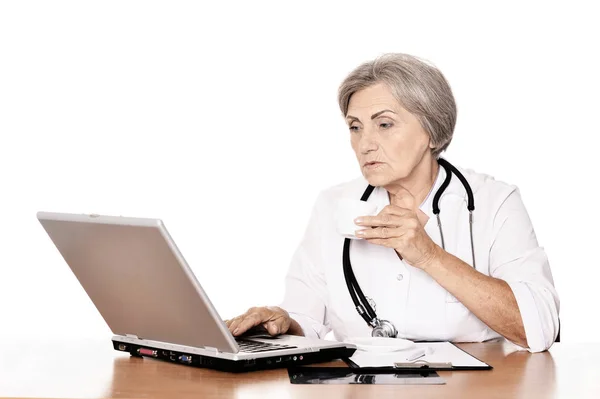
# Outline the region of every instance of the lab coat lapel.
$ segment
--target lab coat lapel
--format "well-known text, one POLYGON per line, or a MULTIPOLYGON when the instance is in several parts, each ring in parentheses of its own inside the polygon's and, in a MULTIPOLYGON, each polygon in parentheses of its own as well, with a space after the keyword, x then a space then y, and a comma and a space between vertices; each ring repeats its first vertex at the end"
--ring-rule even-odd
MULTIPOLYGON (((459 179, 453 173, 449 185, 439 199, 440 217, 446 250, 470 264, 472 263, 471 257, 467 202, 466 192, 459 179)), ((427 197, 419 207, 429 218, 424 228, 429 237, 438 245, 442 248, 442 239, 436 215, 433 212, 433 198, 440 188, 446 177, 446 172, 444 168, 440 166, 437 178, 432 189, 427 197)))
MULTIPOLYGON (((355 270, 359 284, 363 284, 358 274, 364 274, 363 279, 369 281, 374 271, 373 267, 368 265, 377 265, 377 269, 395 267, 399 259, 394 249, 378 245, 371 244, 364 240, 353 240, 351 247, 351 261, 353 266, 357 264, 358 273, 355 270)), ((377 211, 378 213, 386 206, 390 203, 387 191, 381 187, 376 187, 369 198, 369 202, 373 201, 378 206, 377 211)))
MULTIPOLYGON (((350 248, 350 254, 353 270, 357 280, 364 294, 373 299, 376 304, 376 314, 385 315, 389 319, 393 314, 398 312, 396 297, 403 294, 399 292, 388 292, 380 286, 382 276, 396 276, 404 267, 394 249, 369 243, 365 240, 352 240, 350 248)), ((378 213, 390 202, 387 191, 381 187, 376 187, 372 193, 368 201, 372 201, 378 205, 378 213)), ((370 329, 364 330, 365 325, 361 318, 358 324, 348 328, 347 334, 370 335, 370 329)))

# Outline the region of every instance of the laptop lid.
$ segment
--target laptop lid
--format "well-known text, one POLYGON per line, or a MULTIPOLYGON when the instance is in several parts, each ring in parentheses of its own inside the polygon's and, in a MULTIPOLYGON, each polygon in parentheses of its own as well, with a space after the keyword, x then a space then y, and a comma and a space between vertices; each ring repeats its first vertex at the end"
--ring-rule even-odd
POLYGON ((202 348, 215 348, 224 352, 237 353, 239 348, 234 338, 230 333, 170 236, 161 220, 154 219, 39 212, 37 218, 114 334, 119 335, 131 335, 137 338, 202 348))

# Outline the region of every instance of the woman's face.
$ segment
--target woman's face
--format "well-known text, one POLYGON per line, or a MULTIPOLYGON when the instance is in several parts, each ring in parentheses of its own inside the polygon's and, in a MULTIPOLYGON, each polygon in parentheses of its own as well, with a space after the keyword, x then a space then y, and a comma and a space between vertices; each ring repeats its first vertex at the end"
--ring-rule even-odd
POLYGON ((351 136, 351 143, 364 176, 372 186, 385 186, 408 177, 425 156, 430 157, 430 138, 415 116, 404 109, 394 97, 388 86, 382 83, 378 83, 353 94, 350 99, 346 121, 349 127, 351 136))

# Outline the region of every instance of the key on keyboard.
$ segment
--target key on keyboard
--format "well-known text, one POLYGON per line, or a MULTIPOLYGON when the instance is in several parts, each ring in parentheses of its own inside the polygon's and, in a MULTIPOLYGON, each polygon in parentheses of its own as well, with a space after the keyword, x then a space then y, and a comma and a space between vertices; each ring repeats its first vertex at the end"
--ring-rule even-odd
POLYGON ((238 339, 236 340, 241 351, 254 353, 259 352, 271 351, 276 350, 298 348, 295 346, 287 345, 283 344, 267 343, 245 339, 238 339))

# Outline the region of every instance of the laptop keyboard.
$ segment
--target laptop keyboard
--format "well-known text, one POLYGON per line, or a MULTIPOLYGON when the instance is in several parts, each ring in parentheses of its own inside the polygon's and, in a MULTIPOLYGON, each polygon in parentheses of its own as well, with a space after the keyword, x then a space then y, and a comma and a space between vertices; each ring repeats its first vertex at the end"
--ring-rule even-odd
POLYGON ((259 352, 263 352, 277 350, 298 348, 294 346, 282 344, 268 343, 250 340, 248 339, 236 339, 238 345, 241 351, 253 353, 259 352))

